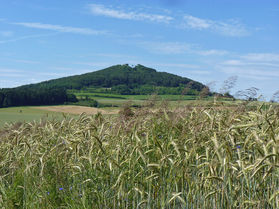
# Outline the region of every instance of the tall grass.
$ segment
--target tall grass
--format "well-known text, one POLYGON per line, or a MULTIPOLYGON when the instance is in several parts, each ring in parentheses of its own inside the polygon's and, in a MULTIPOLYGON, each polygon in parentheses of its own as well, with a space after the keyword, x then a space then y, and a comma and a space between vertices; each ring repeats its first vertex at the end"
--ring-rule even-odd
POLYGON ((110 118, 105 118, 101 115, 91 116, 81 115, 78 119, 66 118, 62 121, 44 121, 33 123, 25 123, 18 127, 6 126, 6 131, 0 133, 0 206, 6 208, 121 208, 279 208, 279 112, 278 108, 258 106, 256 110, 249 111, 244 109, 220 107, 185 109, 170 111, 164 108, 154 113, 148 110, 140 110, 126 117, 110 118))

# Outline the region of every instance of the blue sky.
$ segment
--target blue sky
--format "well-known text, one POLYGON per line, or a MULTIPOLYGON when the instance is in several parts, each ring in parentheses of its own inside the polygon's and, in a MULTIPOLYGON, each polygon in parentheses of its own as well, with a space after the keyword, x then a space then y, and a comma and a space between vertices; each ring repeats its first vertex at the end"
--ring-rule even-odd
POLYGON ((75 75, 102 69, 117 64, 141 64, 158 70, 172 73, 193 79, 205 83, 215 83, 214 90, 218 91, 221 87, 224 80, 232 76, 238 76, 236 86, 231 93, 256 86, 268 101, 279 87, 279 0, 273 0, 130 0, 54 0, 0 0, 0 88, 9 87, 38 82, 70 75, 75 75))

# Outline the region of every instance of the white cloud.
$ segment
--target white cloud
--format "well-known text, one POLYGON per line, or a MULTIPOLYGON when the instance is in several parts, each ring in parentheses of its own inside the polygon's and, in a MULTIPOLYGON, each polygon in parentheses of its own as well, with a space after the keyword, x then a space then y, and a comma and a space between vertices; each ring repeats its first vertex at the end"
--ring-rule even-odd
POLYGON ((204 56, 216 55, 220 56, 224 55, 229 53, 228 52, 224 50, 217 50, 214 49, 210 50, 204 50, 196 51, 196 53, 204 56))
POLYGON ((190 51, 192 46, 191 45, 187 43, 173 42, 141 42, 140 41, 139 46, 143 47, 148 50, 155 53, 164 54, 182 54, 190 51))
POLYGON ((221 71, 227 74, 236 75, 237 75, 240 77, 253 79, 262 80, 274 79, 274 77, 279 77, 279 71, 269 69, 267 70, 251 68, 247 67, 243 68, 237 67, 223 67, 222 66, 221 71))
POLYGON ((1 73, 1 77, 4 78, 2 77, 11 78, 18 78, 25 77, 25 75, 24 74, 12 73, 1 73))
POLYGON ((104 5, 98 4, 90 4, 89 7, 91 14, 105 16, 119 19, 134 20, 141 20, 139 21, 145 20, 149 21, 156 22, 168 23, 173 20, 173 17, 163 15, 153 14, 143 13, 135 12, 131 12, 123 11, 106 7, 104 5))
POLYGON ((73 71, 74 69, 75 68, 61 67, 50 67, 50 69, 62 71, 73 71))
POLYGON ((146 63, 149 65, 154 65, 159 67, 163 67, 178 68, 186 68, 197 69, 201 67, 197 65, 188 64, 180 63, 179 63, 146 63))
POLYGON ((49 72, 38 72, 37 71, 36 76, 46 76, 51 78, 56 77, 58 78, 63 77, 68 75, 64 73, 49 72))
POLYGON ((20 40, 29 39, 44 37, 53 36, 53 35, 57 35, 57 33, 53 33, 49 34, 45 34, 37 35, 24 36, 12 39, 1 41, 0 40, 0 44, 3 44, 11 42, 15 42, 20 40))
POLYGON ((21 83, 21 82, 8 79, 0 79, 0 88, 10 88, 15 87, 21 85, 25 84, 23 83, 21 83))
POLYGON ((252 53, 242 56, 243 59, 251 61, 262 62, 279 62, 279 54, 269 53, 252 53))
POLYGON ((0 35, 4 37, 9 37, 13 36, 13 32, 11 31, 0 31, 0 35))
POLYGON ((24 26, 24 27, 40 29, 51 30, 59 32, 67 33, 71 33, 87 35, 97 35, 103 34, 107 33, 104 31, 92 30, 94 29, 87 28, 71 27, 58 25, 48 24, 39 23, 31 22, 18 22, 20 23, 15 23, 13 24, 24 26))
POLYGON ((250 53, 248 54, 243 55, 239 55, 238 54, 237 59, 234 59, 226 60, 216 66, 218 70, 227 74, 233 75, 237 75, 240 77, 259 80, 271 80, 278 79, 279 75, 279 54, 265 53, 250 53))
POLYGON ((227 60, 223 62, 222 65, 227 65, 232 66, 239 65, 243 65, 243 62, 239 60, 227 60))
POLYGON ((148 42, 139 42, 138 45, 154 53, 163 54, 187 54, 185 53, 191 54, 195 54, 205 56, 221 56, 227 54, 228 54, 228 52, 224 50, 219 50, 215 49, 205 50, 196 45, 183 42, 150 42, 146 41, 148 42))
MULTIPOLYGON (((223 64, 221 65, 234 66, 254 66, 258 67, 260 66, 274 68, 279 68, 279 63, 271 62, 263 62, 259 61, 261 62, 250 60, 241 59, 237 60, 233 59, 231 60, 227 60, 220 64, 223 64)), ((248 55, 244 55, 244 57, 246 56, 248 55)))
POLYGON ((184 72, 195 75, 208 75, 212 74, 212 72, 204 70, 188 70, 184 72))
POLYGON ((212 21, 198 18, 196 17, 194 17, 190 15, 186 15, 185 17, 184 15, 184 20, 185 20, 187 25, 192 28, 197 29, 201 29, 199 30, 210 28, 212 24, 212 21))
POLYGON ((14 60, 15 62, 29 64, 38 64, 41 62, 36 61, 26 60, 14 60))
POLYGON ((16 69, 2 68, 0 68, 0 72, 2 77, 2 73, 20 73, 24 72, 24 71, 16 69))
POLYGON ((208 19, 203 19, 189 15, 185 15, 183 19, 184 19, 184 23, 182 27, 189 28, 200 30, 209 30, 227 36, 240 37, 249 35, 249 33, 245 27, 242 24, 235 20, 230 20, 226 22, 220 21, 216 21, 208 19))
POLYGON ((76 62, 72 64, 80 65, 84 65, 97 68, 102 67, 108 67, 114 65, 115 65, 115 64, 108 62, 76 62))
POLYGON ((89 72, 90 72, 94 71, 92 69, 84 68, 78 68, 62 67, 50 67, 49 69, 53 70, 57 70, 61 72, 67 72, 67 74, 62 74, 60 75, 66 76, 73 75, 77 75, 89 72))
POLYGON ((135 59, 138 57, 131 55, 126 54, 114 53, 89 53, 91 54, 80 55, 80 57, 87 57, 96 58, 96 56, 100 57, 104 57, 112 59, 121 59, 121 58, 126 60, 129 59, 135 59))

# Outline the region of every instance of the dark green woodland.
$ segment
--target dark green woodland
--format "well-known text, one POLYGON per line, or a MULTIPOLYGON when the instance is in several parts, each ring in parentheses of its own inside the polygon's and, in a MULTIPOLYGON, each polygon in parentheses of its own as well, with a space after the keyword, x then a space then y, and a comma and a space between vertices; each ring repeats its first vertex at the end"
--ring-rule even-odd
POLYGON ((85 90, 88 88, 99 88, 108 93, 127 95, 146 95, 154 93, 162 95, 166 94, 177 95, 181 94, 192 95, 197 95, 206 87, 200 83, 187 78, 164 72, 158 72, 154 69, 139 65, 132 67, 127 64, 125 65, 117 65, 101 70, 84 74, 60 78, 42 82, 40 83, 21 86, 13 88, 0 89, 0 107, 20 106, 31 105, 46 105, 63 104, 67 102, 76 102, 77 98, 73 94, 69 94, 69 90, 85 90))

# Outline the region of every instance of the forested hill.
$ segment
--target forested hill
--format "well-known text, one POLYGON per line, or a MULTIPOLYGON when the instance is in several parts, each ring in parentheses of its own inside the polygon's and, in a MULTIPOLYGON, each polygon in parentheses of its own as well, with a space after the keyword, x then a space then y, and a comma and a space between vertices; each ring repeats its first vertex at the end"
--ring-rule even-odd
POLYGON ((123 85, 131 89, 144 85, 154 86, 173 87, 185 86, 191 82, 191 88, 199 91, 206 86, 200 83, 187 78, 164 72, 158 72, 151 68, 146 67, 142 65, 138 65, 134 67, 130 67, 127 63, 126 65, 117 65, 101 70, 80 75, 66 77, 47 81, 36 84, 30 85, 25 86, 28 87, 61 87, 67 89, 81 89, 89 86, 110 88, 115 87, 120 85, 123 86, 123 85))
POLYGON ((88 88, 103 89, 109 93, 122 94, 151 94, 155 92, 159 94, 181 94, 181 93, 193 95, 197 95, 205 86, 202 84, 193 80, 179 76, 164 72, 157 72, 156 70, 140 65, 133 67, 127 65, 117 65, 101 70, 85 74, 50 80, 35 84, 31 84, 8 89, 0 89, 0 107, 32 105, 41 105, 62 104, 66 102, 73 102, 77 101, 75 95, 69 93, 69 89, 84 90, 88 88))

